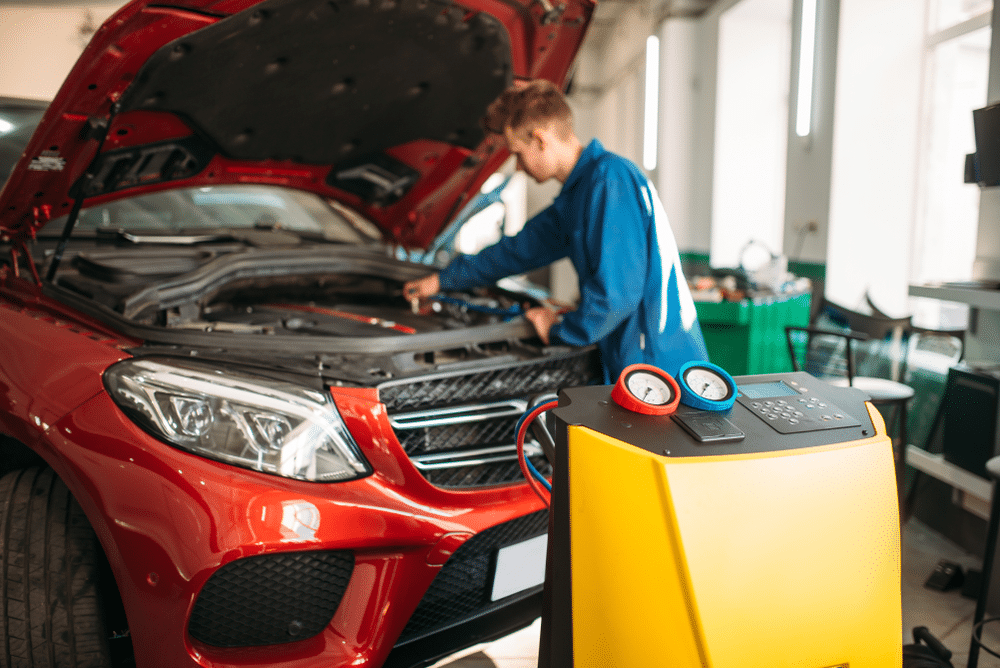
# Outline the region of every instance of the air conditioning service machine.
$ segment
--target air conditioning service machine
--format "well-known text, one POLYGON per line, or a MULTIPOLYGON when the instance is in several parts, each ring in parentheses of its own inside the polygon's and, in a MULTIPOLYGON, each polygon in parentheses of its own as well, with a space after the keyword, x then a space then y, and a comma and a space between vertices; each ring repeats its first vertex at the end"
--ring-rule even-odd
POLYGON ((902 665, 899 518, 892 446, 880 414, 859 390, 834 387, 804 372, 732 377, 716 365, 696 361, 683 366, 676 378, 648 364, 628 367, 614 385, 565 388, 551 412, 555 423, 555 452, 539 663, 539 668, 898 668, 902 665))

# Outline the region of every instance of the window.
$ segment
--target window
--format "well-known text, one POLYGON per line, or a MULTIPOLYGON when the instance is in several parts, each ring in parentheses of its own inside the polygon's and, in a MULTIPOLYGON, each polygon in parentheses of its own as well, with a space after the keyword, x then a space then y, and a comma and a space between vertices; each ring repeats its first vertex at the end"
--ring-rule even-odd
POLYGON ((930 31, 933 33, 950 28, 970 19, 989 13, 992 7, 992 0, 930 0, 930 31))
POLYGON ((908 284, 939 280, 963 280, 972 276, 979 220, 979 187, 964 183, 965 155, 974 151, 972 109, 985 106, 989 64, 990 0, 842 0, 840 10, 826 294, 832 299, 849 307, 863 308, 866 293, 887 313, 910 314, 924 326, 962 325, 962 307, 908 298, 908 284))
MULTIPOLYGON (((991 31, 989 26, 991 2, 980 0, 930 0, 930 25, 941 27, 927 36, 921 130, 921 142, 918 165, 918 197, 910 279, 916 283, 943 280, 962 280, 971 278, 975 255, 980 193, 978 186, 963 183, 965 155, 975 151, 972 110, 986 105, 991 31)), ((951 321, 950 307, 935 300, 914 301, 915 316, 932 324, 960 324, 951 321)))

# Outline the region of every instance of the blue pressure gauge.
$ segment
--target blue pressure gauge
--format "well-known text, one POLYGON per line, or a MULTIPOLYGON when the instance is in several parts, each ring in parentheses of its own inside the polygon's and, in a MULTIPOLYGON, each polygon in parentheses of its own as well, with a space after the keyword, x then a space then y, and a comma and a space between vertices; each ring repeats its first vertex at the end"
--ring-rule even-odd
POLYGON ((690 361, 681 366, 677 379, 681 392, 681 403, 697 409, 716 411, 724 411, 730 409, 735 402, 737 391, 736 385, 732 376, 722 368, 709 362, 697 361, 690 361))

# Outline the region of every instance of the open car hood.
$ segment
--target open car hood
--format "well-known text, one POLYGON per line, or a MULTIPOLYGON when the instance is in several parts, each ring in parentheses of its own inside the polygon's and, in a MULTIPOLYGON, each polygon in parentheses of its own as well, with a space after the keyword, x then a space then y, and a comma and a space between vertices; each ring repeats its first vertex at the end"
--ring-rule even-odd
POLYGON ((563 84, 593 12, 593 0, 588 0, 513 0, 262 0, 137 0, 123 7, 98 30, 48 109, 0 196, 0 234, 22 242, 50 219, 67 214, 78 201, 84 206, 139 193, 175 187, 240 183, 274 184, 309 190, 352 207, 380 226, 390 241, 410 247, 425 247, 507 157, 501 139, 484 133, 480 120, 488 104, 517 77, 542 77, 563 84))

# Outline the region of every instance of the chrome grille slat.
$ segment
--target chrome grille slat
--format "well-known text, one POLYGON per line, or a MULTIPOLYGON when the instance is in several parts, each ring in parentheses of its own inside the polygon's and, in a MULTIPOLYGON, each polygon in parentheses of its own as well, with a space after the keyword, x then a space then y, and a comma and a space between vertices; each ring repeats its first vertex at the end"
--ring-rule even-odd
MULTIPOLYGON (((586 384, 600 378, 594 350, 583 350, 567 355, 492 369, 461 372, 450 371, 413 379, 388 381, 378 387, 380 399, 387 407, 388 417, 399 442, 419 472, 433 485, 449 488, 465 488, 517 483, 523 479, 517 458, 514 428, 517 421, 527 408, 532 397, 554 394, 559 388, 586 384)), ((529 433, 525 446, 530 461, 545 476, 552 472, 538 442, 529 433)))
MULTIPOLYGON (((467 467, 502 462, 517 461, 517 452, 516 443, 511 445, 439 454, 424 455, 410 458, 418 470, 425 471, 437 469, 467 467)), ((543 456, 541 447, 536 443, 525 443, 524 449, 526 454, 529 458, 543 456)))
POLYGON ((510 400, 483 404, 454 406, 402 413, 391 416, 390 421, 394 429, 401 430, 476 422, 486 419, 511 416, 518 417, 527 409, 528 402, 524 400, 510 400))

